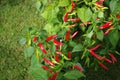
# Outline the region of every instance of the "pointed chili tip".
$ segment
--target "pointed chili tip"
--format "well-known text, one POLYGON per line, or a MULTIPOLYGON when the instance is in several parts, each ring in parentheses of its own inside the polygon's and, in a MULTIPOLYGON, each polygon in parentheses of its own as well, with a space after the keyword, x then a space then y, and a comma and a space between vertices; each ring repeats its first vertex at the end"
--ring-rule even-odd
POLYGON ((70 18, 69 20, 72 22, 79 22, 80 20, 80 18, 70 18))
POLYGON ((40 66, 45 70, 47 70, 50 69, 46 66, 40 66))
POLYGON ((68 58, 72 59, 70 58, 72 58, 72 53, 70 52, 67 53, 68 58))
POLYGON ((76 5, 73 0, 72 3, 72 7, 70 11, 68 12, 72 12, 74 9, 76 5))
POLYGON ((57 77, 59 73, 57 72, 55 72, 51 78, 51 80, 56 80, 56 76, 57 77))
POLYGON ((95 51, 90 50, 90 54, 97 59, 101 61, 103 59, 102 56, 99 55, 94 52, 95 51))
POLYGON ((116 16, 119 20, 120 18, 120 14, 116 14, 116 16))
POLYGON ((109 55, 112 59, 113 63, 116 62, 117 62, 117 60, 115 56, 111 53, 109 55))
POLYGON ((64 16, 64 17, 63 21, 66 22, 67 22, 69 12, 66 12, 64 16))
POLYGON ((99 64, 103 69, 108 70, 110 69, 101 62, 99 64))
POLYGON ((62 42, 60 42, 55 39, 54 38, 54 42, 53 40, 54 44, 61 46, 62 46, 62 42))
POLYGON ((67 42, 70 38, 70 30, 68 30, 65 37, 66 39, 67 42))
POLYGON ((113 21, 114 20, 111 20, 107 22, 106 23, 99 27, 99 29, 105 29, 111 27, 111 25, 113 21))
POLYGON ((76 31, 76 32, 72 34, 72 38, 74 38, 78 33, 78 31, 76 31))
POLYGON ((47 52, 43 46, 42 43, 39 42, 38 45, 42 51, 43 53, 47 54, 47 52))
POLYGON ((57 34, 47 37, 45 41, 47 42, 57 37, 57 34))
POLYGON ((101 46, 102 46, 102 44, 98 44, 94 47, 89 49, 92 51, 96 50, 97 49, 101 46))
POLYGON ((108 58, 104 58, 105 61, 112 64, 112 61, 109 59, 108 58))
POLYGON ((36 42, 38 37, 35 36, 33 39, 33 42, 36 42))
POLYGON ((51 66, 54 66, 54 62, 53 64, 49 59, 45 58, 42 59, 51 66))
POLYGON ((62 54, 62 52, 57 51, 56 54, 62 54))
POLYGON ((73 65, 75 66, 73 67, 81 72, 83 71, 83 69, 77 65, 73 65))
POLYGON ((60 62, 59 56, 57 55, 56 54, 55 59, 57 62, 60 62))

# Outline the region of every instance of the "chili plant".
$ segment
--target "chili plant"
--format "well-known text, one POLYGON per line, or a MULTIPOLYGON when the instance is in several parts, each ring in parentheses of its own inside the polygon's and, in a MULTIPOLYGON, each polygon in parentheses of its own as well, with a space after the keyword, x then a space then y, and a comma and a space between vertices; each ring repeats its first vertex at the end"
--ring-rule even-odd
POLYGON ((116 64, 117 60, 116 55, 120 55, 120 52, 117 46, 119 46, 120 42, 120 7, 119 9, 120 1, 118 0, 66 0, 43 0, 45 1, 40 0, 42 1, 37 1, 36 4, 37 9, 43 18, 46 19, 47 23, 42 30, 34 30, 34 28, 30 28, 27 30, 27 34, 20 40, 20 43, 25 45, 24 55, 31 58, 31 65, 29 71, 29 72, 33 77, 36 80, 78 80, 82 77, 84 77, 85 79, 84 68, 81 66, 85 64, 88 67, 95 65, 94 66, 93 68, 102 68, 109 71, 109 67, 107 67, 106 63, 109 63, 112 67, 115 62, 116 64))

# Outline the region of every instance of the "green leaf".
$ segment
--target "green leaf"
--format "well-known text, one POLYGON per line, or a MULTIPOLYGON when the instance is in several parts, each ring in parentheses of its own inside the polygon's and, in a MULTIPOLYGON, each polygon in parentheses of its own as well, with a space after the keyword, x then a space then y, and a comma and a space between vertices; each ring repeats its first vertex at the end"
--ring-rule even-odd
POLYGON ((111 0, 110 5, 109 4, 110 8, 110 9, 112 13, 112 14, 117 15, 115 14, 120 13, 120 9, 119 4, 120 6, 120 0, 111 0))
POLYGON ((85 63, 87 66, 88 68, 90 64, 90 59, 91 58, 87 57, 85 63))
POLYGON ((55 53, 56 49, 55 45, 52 45, 51 50, 52 53, 55 53))
POLYGON ((71 3, 68 3, 71 1, 67 0, 59 0, 59 5, 57 6, 67 6, 71 3))
POLYGON ((27 41, 26 38, 22 37, 19 42, 20 45, 24 45, 27 41))
POLYGON ((117 0, 111 0, 110 3, 110 9, 112 13, 114 10, 115 10, 117 2, 117 0))
POLYGON ((79 71, 77 70, 73 70, 66 72, 64 75, 64 77, 68 79, 72 79, 77 80, 78 78, 85 77, 85 75, 79 71))
POLYGON ((34 67, 36 68, 31 67, 29 73, 33 76, 34 80, 48 80, 47 73, 46 71, 41 68, 40 69, 40 65, 39 67, 34 67))
POLYGON ((47 76, 47 71, 45 71, 45 70, 41 68, 42 64, 40 64, 35 54, 34 54, 31 59, 31 65, 29 71, 29 72, 33 77, 35 80, 47 80, 48 79, 47 76), (42 74, 41 75, 41 73, 42 73, 42 74))
POLYGON ((76 45, 78 44, 73 41, 69 41, 69 45, 73 47, 76 45))
POLYGON ((73 49, 72 52, 77 52, 82 51, 83 47, 81 44, 76 45, 73 49))
POLYGON ((89 52, 86 48, 82 54, 81 59, 82 59, 88 56, 89 52))
POLYGON ((109 35, 109 39, 113 47, 115 48, 118 43, 118 42, 120 38, 120 36, 118 30, 116 30, 112 31, 109 35))
POLYGON ((87 34, 87 37, 90 38, 93 36, 93 29, 91 32, 87 34))
POLYGON ((24 49, 24 56, 27 57, 31 57, 35 50, 34 47, 30 46, 24 49))
POLYGON ((35 54, 34 54, 31 59, 31 66, 29 67, 34 68, 42 66, 41 65, 38 60, 35 54))
POLYGON ((89 8, 83 7, 82 8, 78 8, 77 11, 78 16, 81 20, 83 23, 84 23, 90 20, 92 16, 92 12, 89 8))
POLYGON ((97 36, 97 40, 98 38, 101 42, 103 40, 104 34, 102 30, 100 30, 96 32, 97 36))
POLYGON ((48 22, 55 21, 56 22, 55 18, 56 20, 57 18, 57 13, 59 12, 59 8, 57 7, 53 7, 56 5, 53 4, 51 4, 47 6, 44 11, 44 12, 40 15, 48 21, 48 22))
POLYGON ((99 19, 100 18, 103 18, 104 16, 104 14, 101 10, 98 14, 99 19))

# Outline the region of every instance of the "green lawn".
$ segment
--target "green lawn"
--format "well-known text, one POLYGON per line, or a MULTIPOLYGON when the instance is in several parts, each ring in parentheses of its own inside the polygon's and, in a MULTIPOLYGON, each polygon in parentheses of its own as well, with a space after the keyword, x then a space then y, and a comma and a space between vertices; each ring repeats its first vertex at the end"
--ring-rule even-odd
POLYGON ((22 31, 22 29, 26 27, 31 27, 33 26, 39 29, 41 29, 44 24, 44 20, 37 14, 34 6, 34 2, 33 2, 30 0, 26 0, 23 2, 19 2, 23 0, 21 0, 13 4, 14 3, 5 3, 7 2, 6 0, 2 0, 1 2, 0 9, 0 80, 30 80, 30 78, 27 73, 27 71, 29 67, 29 59, 25 59, 23 55, 23 49, 19 43, 18 44, 22 31))

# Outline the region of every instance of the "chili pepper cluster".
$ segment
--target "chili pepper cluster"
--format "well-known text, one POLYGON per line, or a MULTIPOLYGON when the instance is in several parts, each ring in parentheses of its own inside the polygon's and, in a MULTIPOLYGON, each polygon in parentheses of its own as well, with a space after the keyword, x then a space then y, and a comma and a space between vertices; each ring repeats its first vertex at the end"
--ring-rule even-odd
MULTIPOLYGON (((53 55, 49 56, 53 58, 52 59, 50 58, 45 57, 41 60, 44 61, 45 64, 42 66, 40 67, 47 71, 51 73, 53 73, 53 75, 51 76, 49 76, 48 80, 56 80, 56 78, 60 71, 54 71, 54 70, 56 67, 57 66, 61 64, 63 60, 61 60, 61 56, 62 58, 63 59, 68 60, 72 60, 72 52, 69 51, 66 56, 64 53, 62 53, 61 49, 63 48, 61 47, 65 45, 60 41, 57 40, 58 35, 55 34, 55 35, 50 36, 45 39, 45 41, 46 43, 53 42, 56 47, 55 53, 54 57, 53 55)), ((43 54, 45 56, 49 54, 44 46, 41 42, 38 42, 38 37, 35 36, 33 39, 33 42, 38 44, 36 45, 39 47, 43 54)), ((74 32, 71 36, 71 32, 69 29, 66 33, 65 38, 66 41, 68 41, 72 38, 76 38, 75 37, 78 33, 78 31, 74 32)), ((76 64, 74 66, 73 64, 73 69, 75 69, 81 72, 84 70, 79 66, 76 64)))
POLYGON ((115 56, 111 53, 108 55, 111 57, 111 61, 109 58, 102 56, 101 56, 96 53, 95 54, 95 50, 96 50, 101 46, 103 45, 99 44, 94 47, 90 49, 89 50, 91 55, 100 61, 99 64, 100 66, 106 70, 110 69, 102 63, 105 61, 111 64, 115 62, 117 62, 117 60, 115 56))
MULTIPOLYGON (((82 72, 84 71, 82 67, 72 60, 76 57, 76 59, 81 56, 87 59, 85 63, 90 63, 90 60, 96 60, 100 67, 101 67, 106 70, 109 70, 109 67, 106 66, 106 63, 113 64, 117 62, 117 58, 115 56, 112 52, 108 50, 108 53, 104 53, 104 55, 101 55, 100 52, 105 46, 101 43, 103 42, 101 41, 96 38, 97 34, 97 31, 101 31, 103 35, 102 35, 105 39, 112 31, 112 30, 116 29, 115 24, 114 26, 115 21, 112 19, 110 19, 104 20, 97 16, 96 18, 95 16, 95 21, 89 20, 85 22, 81 20, 83 19, 79 17, 77 12, 77 8, 81 8, 77 6, 79 5, 77 4, 83 4, 83 2, 89 6, 90 4, 85 3, 84 1, 79 3, 76 3, 80 1, 78 0, 71 0, 70 8, 68 9, 65 8, 68 6, 63 6, 62 8, 67 10, 64 13, 62 20, 62 23, 66 25, 65 26, 64 28, 62 26, 62 30, 65 29, 66 30, 62 36, 62 38, 60 37, 58 32, 56 32, 53 36, 53 34, 45 37, 45 39, 41 40, 40 37, 35 35, 32 41, 33 41, 34 46, 38 49, 37 51, 36 53, 37 55, 38 61, 40 61, 42 65, 41 68, 45 70, 49 73, 48 76, 48 80, 56 80, 57 76, 61 75, 60 74, 60 72, 67 70, 76 70, 80 72, 82 72), (78 52, 72 52, 71 48, 72 49, 76 47, 77 44, 81 44, 83 49, 80 51, 78 50, 78 52), (64 65, 67 61, 68 65, 70 62, 70 65, 66 67, 64 67, 64 65), (72 42, 73 40, 72 47, 68 45, 70 45, 70 41, 72 42), (77 39, 79 36, 78 42, 75 40, 77 36, 77 39), (52 53, 51 47, 55 47, 52 49, 54 49, 52 53), (93 47, 91 46, 96 45, 93 47), (40 50, 39 53, 38 51, 39 50, 40 50), (91 29, 91 33, 90 31, 91 29), (67 44, 67 48, 66 46, 67 44), (75 47, 73 47, 74 45, 75 47), (72 61, 72 65, 71 63, 72 61), (73 56, 74 55, 76 56, 73 56)), ((93 7, 94 5, 95 10, 102 11, 103 13, 106 8, 103 3, 104 3, 104 0, 98 0, 92 4, 93 7)), ((120 18, 120 14, 119 13, 114 16, 118 22, 120 18)), ((76 61, 80 62, 80 58, 76 61)), ((77 47, 77 49, 82 49, 81 48, 77 47)), ((108 47, 107 49, 109 49, 108 47)))

